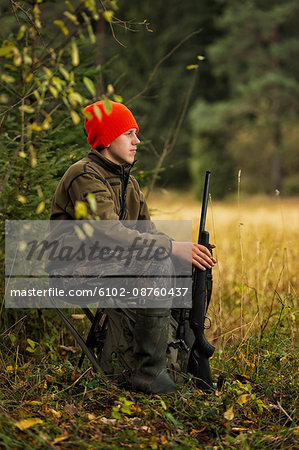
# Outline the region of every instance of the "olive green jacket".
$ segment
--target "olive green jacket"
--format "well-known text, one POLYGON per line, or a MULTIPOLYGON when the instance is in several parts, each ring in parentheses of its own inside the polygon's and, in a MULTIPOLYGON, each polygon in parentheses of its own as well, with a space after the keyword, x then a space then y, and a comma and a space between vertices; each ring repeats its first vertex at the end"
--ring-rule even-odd
POLYGON ((50 220, 59 220, 75 219, 75 205, 77 201, 84 202, 90 214, 102 220, 111 220, 111 238, 116 245, 118 240, 123 244, 127 239, 131 242, 137 237, 142 237, 141 246, 144 247, 144 239, 152 239, 154 233, 157 247, 162 247, 171 253, 171 239, 163 233, 159 232, 151 221, 149 211, 144 197, 135 178, 130 173, 132 166, 129 164, 119 165, 112 162, 93 149, 87 156, 70 166, 62 178, 58 185, 53 199, 50 220), (120 220, 133 221, 145 221, 143 229, 138 226, 139 231, 126 228, 125 232, 120 220), (94 194, 97 206, 96 213, 92 213, 86 197, 90 193, 94 194))

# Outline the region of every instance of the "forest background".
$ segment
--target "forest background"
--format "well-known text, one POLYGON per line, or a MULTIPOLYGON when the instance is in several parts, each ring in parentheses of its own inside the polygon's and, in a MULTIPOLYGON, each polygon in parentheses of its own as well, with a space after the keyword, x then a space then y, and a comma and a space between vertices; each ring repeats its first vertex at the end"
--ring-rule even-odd
POLYGON ((168 207, 183 214, 171 218, 185 218, 192 206, 191 217, 197 219, 205 170, 212 170, 212 197, 215 217, 218 225, 217 258, 223 261, 222 274, 215 286, 216 300, 212 315, 217 326, 212 329, 211 338, 221 343, 213 361, 215 371, 227 373, 231 384, 224 392, 215 392, 208 403, 204 395, 187 396, 190 386, 173 400, 149 399, 125 393, 112 384, 108 386, 89 372, 76 378, 72 351, 64 349, 58 359, 55 350, 59 344, 74 349, 51 311, 29 311, 5 309, 1 299, 1 365, 5 371, 1 380, 3 423, 0 441, 6 448, 21 447, 24 436, 28 448, 65 442, 72 449, 77 438, 81 447, 92 445, 101 448, 101 440, 116 446, 119 439, 136 446, 185 445, 189 448, 201 445, 235 448, 292 447, 296 438, 294 380, 294 321, 297 275, 298 218, 299 170, 299 84, 298 31, 299 5, 295 0, 277 0, 141 1, 113 0, 57 1, 37 0, 19 2, 1 0, 0 93, 0 132, 1 276, 4 281, 4 220, 47 219, 56 185, 68 166, 85 155, 89 148, 83 130, 83 107, 101 98, 124 102, 133 112, 139 124, 141 141, 134 173, 148 197, 153 214, 161 218, 168 207), (248 234, 242 233, 243 215, 256 221, 248 234), (22 429, 15 424, 33 416, 38 421, 22 429), (240 206, 240 194, 250 202, 240 206), (45 382, 50 393, 45 403, 45 382), (233 229, 228 216, 239 224, 233 229), (77 394, 77 401, 68 397, 70 392, 77 394), (256 196, 263 199, 252 206, 256 196), (74 430, 73 415, 79 428, 74 430), (258 369, 261 359, 265 369, 258 369), (82 423, 86 429, 79 433, 82 423))

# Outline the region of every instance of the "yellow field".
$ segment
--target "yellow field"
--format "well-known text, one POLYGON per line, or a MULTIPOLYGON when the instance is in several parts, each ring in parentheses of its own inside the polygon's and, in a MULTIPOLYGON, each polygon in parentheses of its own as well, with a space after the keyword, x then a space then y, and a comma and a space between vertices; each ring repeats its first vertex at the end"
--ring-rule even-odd
MULTIPOLYGON (((280 196, 272 199, 250 199, 227 203, 216 202, 209 205, 206 228, 210 233, 210 242, 216 244, 214 255, 218 262, 213 271, 214 279, 213 294, 209 314, 214 325, 207 334, 210 338, 220 339, 224 347, 233 337, 245 337, 252 333, 257 334, 264 328, 268 330, 279 323, 279 331, 289 331, 294 339, 295 314, 298 300, 298 284, 299 262, 298 254, 299 232, 299 199, 283 200, 280 196), (280 321, 280 312, 284 313, 280 321)), ((150 196, 148 202, 153 219, 175 220, 192 220, 192 229, 193 241, 196 242, 201 208, 200 202, 195 201, 189 193, 184 194, 159 190, 150 196)))

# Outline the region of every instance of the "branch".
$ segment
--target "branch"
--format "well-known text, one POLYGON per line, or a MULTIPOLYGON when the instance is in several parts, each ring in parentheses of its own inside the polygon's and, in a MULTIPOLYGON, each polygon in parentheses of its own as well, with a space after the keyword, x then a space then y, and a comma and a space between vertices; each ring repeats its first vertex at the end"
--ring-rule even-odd
POLYGON ((140 92, 126 102, 127 105, 131 104, 134 100, 142 95, 149 89, 150 85, 151 82, 155 74, 161 65, 184 43, 188 40, 195 35, 199 34, 202 30, 201 29, 193 32, 189 34, 184 38, 177 44, 163 57, 157 62, 149 76, 149 77, 145 86, 140 92))
POLYGON ((147 200, 154 187, 158 178, 158 173, 161 168, 166 156, 172 152, 174 148, 188 107, 195 82, 197 73, 197 68, 194 73, 185 99, 182 110, 178 119, 177 125, 174 124, 174 126, 170 128, 169 132, 164 144, 163 149, 161 153, 155 168, 156 171, 147 190, 145 197, 147 200), (171 138, 174 129, 175 130, 172 139, 171 138), (171 139, 171 143, 169 143, 171 139))

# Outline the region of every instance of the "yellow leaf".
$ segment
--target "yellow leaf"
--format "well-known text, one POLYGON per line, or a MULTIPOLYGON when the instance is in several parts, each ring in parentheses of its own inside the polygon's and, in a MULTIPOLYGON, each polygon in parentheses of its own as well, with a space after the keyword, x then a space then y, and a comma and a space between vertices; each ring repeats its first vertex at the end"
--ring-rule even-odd
POLYGON ((15 424, 20 430, 24 430, 29 428, 37 424, 43 423, 43 421, 41 419, 37 418, 28 418, 30 419, 25 419, 20 421, 15 424))
POLYGON ((7 83, 13 83, 15 80, 15 78, 11 76, 6 74, 2 74, 1 77, 1 79, 7 83))
POLYGON ((54 22, 53 23, 59 27, 64 34, 64 35, 68 35, 69 33, 69 32, 68 28, 67 28, 62 20, 54 20, 54 22))
POLYGON ((65 12, 63 14, 76 25, 79 25, 78 19, 77 19, 76 15, 71 13, 67 11, 63 11, 65 12))
POLYGON ((90 78, 86 77, 83 77, 83 81, 87 89, 88 89, 92 96, 95 96, 96 94, 96 90, 93 82, 90 78))
POLYGON ((121 103, 123 102, 123 98, 119 95, 116 94, 113 96, 114 100, 115 101, 121 103))
POLYGON ((22 196, 23 195, 19 195, 18 194, 17 199, 20 203, 25 204, 27 202, 26 197, 22 196))
POLYGON ((103 16, 107 22, 111 23, 113 18, 113 14, 114 14, 112 10, 107 10, 103 12, 103 16))
POLYGON ((22 25, 19 30, 17 36, 17 40, 21 40, 24 35, 24 34, 26 30, 26 26, 24 25, 22 25))
POLYGON ((55 410, 51 408, 47 408, 45 411, 46 414, 54 417, 59 418, 61 417, 61 412, 55 410))
POLYGON ((247 402, 252 398, 251 394, 244 394, 240 396, 239 397, 237 401, 238 404, 241 405, 245 404, 247 402))
POLYGON ((110 95, 114 93, 114 89, 112 84, 108 84, 107 89, 107 94, 110 95))
POLYGON ((34 75, 32 74, 34 73, 29 73, 27 76, 26 74, 25 81, 29 83, 30 82, 32 81, 34 75))
POLYGON ((71 114, 71 119, 72 117, 73 122, 75 125, 79 124, 81 120, 79 115, 78 115, 76 111, 72 110, 70 114, 71 114))
POLYGON ((92 211, 92 212, 96 212, 97 208, 97 204, 95 196, 93 193, 89 193, 86 198, 92 211))
POLYGON ((80 227, 79 228, 76 224, 74 227, 74 228, 77 235, 80 240, 85 240, 86 238, 85 234, 83 232, 80 227))
POLYGON ((187 70, 191 70, 196 69, 199 67, 197 64, 190 64, 192 65, 188 65, 187 68, 186 66, 187 70))
POLYGON ((42 129, 40 125, 39 125, 35 122, 30 125, 31 130, 38 132, 40 132, 42 129))
POLYGON ((52 94, 54 98, 58 98, 58 92, 56 88, 53 87, 55 86, 49 86, 49 89, 52 94))
POLYGON ((68 71, 62 66, 59 66, 59 70, 66 80, 69 80, 70 79, 70 75, 68 71))
POLYGON ((233 406, 231 406, 224 414, 224 418, 229 421, 233 420, 234 416, 233 406))
POLYGON ((25 401, 25 404, 30 405, 34 405, 32 406, 37 405, 42 405, 43 403, 39 401, 31 400, 33 401, 25 401))
POLYGON ((60 442, 69 438, 69 435, 66 431, 65 433, 60 436, 59 436, 52 441, 51 444, 54 445, 60 442))
POLYGON ((201 55, 199 55, 198 54, 197 59, 201 61, 205 59, 205 57, 201 55))
POLYGON ((80 219, 83 218, 83 219, 87 217, 87 207, 85 203, 81 201, 76 201, 75 206, 75 217, 76 219, 80 219))
POLYGON ((14 371, 14 367, 12 366, 7 366, 6 369, 9 373, 10 372, 14 371))
POLYGON ((20 157, 25 158, 26 158, 26 153, 24 151, 20 151, 19 154, 20 157))
POLYGON ((84 231, 85 232, 87 236, 92 237, 94 233, 94 229, 88 222, 84 222, 86 223, 83 223, 83 227, 84 231))
POLYGON ((72 63, 74 66, 78 66, 80 61, 79 58, 79 53, 77 45, 75 40, 73 37, 72 42, 71 55, 72 59, 72 63))
POLYGON ((52 71, 48 68, 45 66, 43 66, 43 69, 46 74, 48 78, 51 78, 53 75, 52 71))
POLYGON ((83 99, 81 95, 77 92, 71 92, 68 96, 68 98, 70 102, 74 107, 75 105, 76 107, 77 103, 82 104, 83 99))
POLYGON ((44 211, 45 207, 45 202, 43 201, 41 202, 40 202, 36 209, 36 214, 39 214, 44 211))
POLYGON ((33 113, 35 112, 34 108, 26 105, 22 105, 19 109, 22 111, 29 113, 33 113))
POLYGON ((34 168, 36 167, 37 163, 36 153, 34 148, 32 144, 31 143, 29 147, 31 158, 31 167, 34 168))

